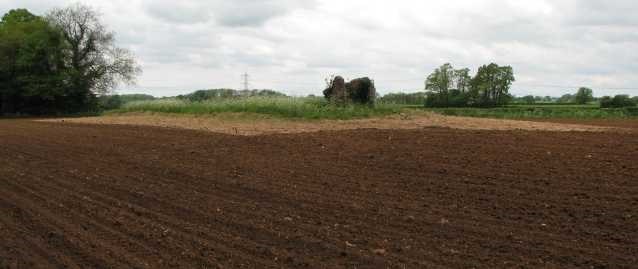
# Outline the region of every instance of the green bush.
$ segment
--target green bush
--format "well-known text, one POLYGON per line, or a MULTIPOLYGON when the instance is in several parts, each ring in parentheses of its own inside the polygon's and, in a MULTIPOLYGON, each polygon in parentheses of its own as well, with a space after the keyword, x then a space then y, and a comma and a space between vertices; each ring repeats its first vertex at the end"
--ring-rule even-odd
POLYGON ((600 104, 601 108, 615 108, 634 107, 637 105, 636 101, 628 96, 629 95, 617 95, 613 97, 614 98, 608 96, 602 97, 600 100, 600 104))
POLYGON ((425 107, 467 107, 469 102, 469 94, 456 90, 451 90, 446 94, 432 93, 428 93, 425 102, 425 107))
POLYGON ((99 97, 97 101, 98 105, 98 109, 101 111, 110 110, 120 109, 123 105, 131 102, 142 101, 148 101, 155 100, 155 97, 150 95, 140 94, 128 94, 124 95, 104 95, 99 97))
POLYGON ((120 108, 123 104, 124 103, 120 96, 118 95, 103 95, 105 96, 100 96, 98 99, 98 106, 100 110, 111 110, 120 108))

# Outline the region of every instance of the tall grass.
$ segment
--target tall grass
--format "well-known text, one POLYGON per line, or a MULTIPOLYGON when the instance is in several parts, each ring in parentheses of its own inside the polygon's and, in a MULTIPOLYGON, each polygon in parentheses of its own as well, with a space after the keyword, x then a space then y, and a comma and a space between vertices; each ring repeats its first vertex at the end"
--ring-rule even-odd
POLYGON ((127 103, 121 108, 112 112, 118 113, 139 112, 152 112, 181 114, 204 115, 211 115, 223 113, 250 113, 267 115, 282 118, 313 119, 343 119, 362 118, 386 115, 397 113, 401 111, 401 106, 397 105, 380 104, 373 107, 360 105, 353 105, 342 107, 331 105, 321 98, 300 98, 278 97, 251 97, 249 98, 217 99, 201 102, 192 102, 184 100, 173 99, 135 102, 127 103))
POLYGON ((497 118, 520 119, 537 119, 560 118, 587 119, 616 118, 626 118, 638 116, 638 108, 603 109, 593 106, 535 106, 510 106, 512 107, 489 108, 450 108, 430 109, 433 111, 445 115, 456 116, 479 117, 497 118))

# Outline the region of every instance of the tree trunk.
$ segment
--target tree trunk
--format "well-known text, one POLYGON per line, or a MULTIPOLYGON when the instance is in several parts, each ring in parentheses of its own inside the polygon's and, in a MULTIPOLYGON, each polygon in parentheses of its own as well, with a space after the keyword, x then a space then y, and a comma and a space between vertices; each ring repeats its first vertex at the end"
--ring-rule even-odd
POLYGON ((8 91, 4 91, 3 90, 2 95, 0 98, 0 115, 2 115, 11 113, 15 112, 12 110, 14 110, 11 99, 9 95, 8 91))

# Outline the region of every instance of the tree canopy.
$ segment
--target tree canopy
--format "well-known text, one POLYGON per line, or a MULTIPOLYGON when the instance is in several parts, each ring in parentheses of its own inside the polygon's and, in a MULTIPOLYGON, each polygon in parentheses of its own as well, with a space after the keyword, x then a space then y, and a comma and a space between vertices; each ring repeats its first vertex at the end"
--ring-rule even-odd
POLYGON ((617 95, 613 97, 613 98, 609 96, 605 96, 600 99, 600 106, 603 108, 614 108, 635 107, 638 103, 635 99, 631 99, 629 95, 617 95))
POLYGON ((38 16, 25 9, 14 9, 5 14, 0 22, 0 114, 43 114, 76 113, 97 109, 96 95, 105 94, 120 82, 132 83, 140 70, 130 52, 115 46, 113 36, 101 22, 98 14, 89 7, 78 4, 66 8, 53 10, 45 17, 38 16))
POLYGON ((426 105, 436 107, 483 106, 497 106, 507 104, 511 98, 509 91, 511 85, 515 80, 512 67, 508 66, 500 66, 494 63, 487 65, 481 66, 474 77, 470 77, 468 68, 460 69, 455 70, 449 62, 434 70, 434 72, 428 76, 425 83, 425 87, 428 94, 426 105))
POLYGON ((67 74, 64 64, 64 51, 65 44, 58 30, 51 26, 42 18, 34 15, 24 9, 19 9, 11 11, 3 16, 0 27, 0 114, 20 112, 34 114, 49 113, 62 109, 67 105, 63 99, 65 91, 65 79, 67 74))
POLYGON ((574 96, 574 99, 577 104, 586 104, 590 102, 594 101, 593 90, 589 88, 583 87, 581 87, 574 96))

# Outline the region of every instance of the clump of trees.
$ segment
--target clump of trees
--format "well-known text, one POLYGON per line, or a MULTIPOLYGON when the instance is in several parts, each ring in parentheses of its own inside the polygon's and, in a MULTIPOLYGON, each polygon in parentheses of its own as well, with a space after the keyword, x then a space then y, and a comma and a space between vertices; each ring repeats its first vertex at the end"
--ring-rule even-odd
POLYGON ((613 97, 607 96, 605 96, 600 99, 600 104, 601 108, 616 108, 635 107, 638 103, 638 98, 636 97, 632 98, 628 95, 617 95, 613 97))
POLYGON ((219 99, 239 98, 246 97, 287 97, 283 93, 272 90, 267 89, 259 90, 245 90, 223 89, 211 89, 207 90, 199 90, 189 94, 185 95, 180 95, 176 98, 183 100, 188 100, 192 102, 199 102, 208 100, 219 99))
POLYGON ((511 103, 524 104, 548 103, 557 102, 558 98, 549 96, 541 96, 528 95, 520 97, 514 96, 512 96, 511 103))
POLYGON ((585 87, 581 87, 573 97, 575 103, 578 104, 586 104, 594 101, 595 99, 593 95, 593 90, 589 88, 585 87))
POLYGON ((566 104, 571 103, 575 103, 575 98, 573 94, 565 94, 563 95, 557 99, 557 103, 561 103, 566 104))
POLYGON ((587 104, 596 101, 594 94, 592 89, 587 87, 580 87, 575 94, 565 94, 555 100, 556 103, 567 104, 587 104))
POLYGON ((581 87, 573 94, 566 94, 558 98, 549 96, 543 97, 530 95, 521 97, 513 97, 513 103, 524 104, 547 103, 566 104, 579 104, 577 105, 594 104, 599 103, 601 108, 621 108, 634 107, 638 105, 638 96, 632 97, 628 95, 604 96, 605 97, 596 98, 592 89, 587 87, 581 87))
POLYGON ((508 66, 500 66, 494 63, 481 66, 474 77, 469 76, 469 68, 459 69, 454 69, 452 65, 448 63, 434 70, 435 71, 426 78, 425 87, 427 93, 426 106, 431 107, 461 107, 472 106, 483 107, 500 106, 505 105, 510 102, 512 97, 509 93, 510 88, 515 79, 512 67, 508 66))
POLYGON ((115 45, 113 34, 107 30, 94 10, 80 3, 66 8, 53 10, 44 17, 35 15, 25 9, 14 9, 5 14, 0 22, 0 114, 51 114, 84 112, 98 109, 98 96, 106 94, 120 82, 132 83, 140 70, 130 52, 115 45))
POLYGON ((514 101, 517 102, 528 104, 533 104, 537 102, 537 100, 534 95, 530 95, 522 97, 520 99, 516 100, 516 97, 514 101))

